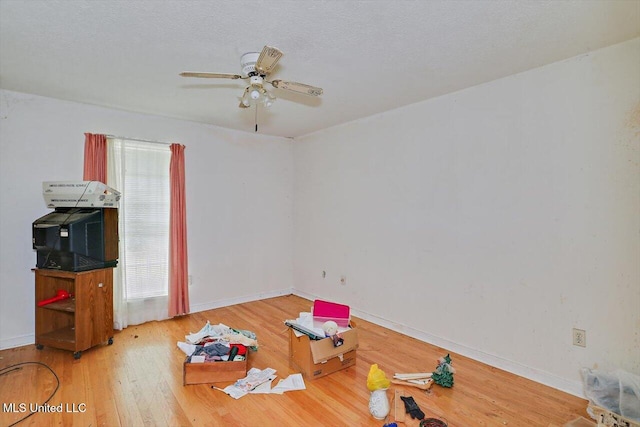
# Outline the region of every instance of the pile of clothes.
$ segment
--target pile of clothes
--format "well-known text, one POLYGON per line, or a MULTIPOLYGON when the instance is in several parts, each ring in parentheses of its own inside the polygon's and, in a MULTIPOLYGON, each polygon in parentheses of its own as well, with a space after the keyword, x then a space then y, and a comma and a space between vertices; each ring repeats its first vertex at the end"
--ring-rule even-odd
POLYGON ((239 330, 231 328, 221 323, 217 325, 211 325, 208 320, 206 324, 200 331, 185 336, 185 342, 178 342, 177 345, 187 356, 187 362, 191 362, 192 357, 197 356, 201 359, 203 357, 206 362, 222 360, 226 361, 233 357, 232 361, 243 360, 246 356, 247 349, 256 351, 258 347, 257 337, 253 332, 245 330, 239 330))

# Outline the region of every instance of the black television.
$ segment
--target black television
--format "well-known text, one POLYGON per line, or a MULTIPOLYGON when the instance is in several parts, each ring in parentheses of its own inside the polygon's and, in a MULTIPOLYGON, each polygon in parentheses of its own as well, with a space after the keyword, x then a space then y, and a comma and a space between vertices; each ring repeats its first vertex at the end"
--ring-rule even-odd
POLYGON ((52 212, 40 218, 33 222, 33 248, 37 253, 37 260, 36 267, 43 269, 54 269, 77 272, 116 266, 118 257, 117 208, 81 208, 59 207, 52 212))

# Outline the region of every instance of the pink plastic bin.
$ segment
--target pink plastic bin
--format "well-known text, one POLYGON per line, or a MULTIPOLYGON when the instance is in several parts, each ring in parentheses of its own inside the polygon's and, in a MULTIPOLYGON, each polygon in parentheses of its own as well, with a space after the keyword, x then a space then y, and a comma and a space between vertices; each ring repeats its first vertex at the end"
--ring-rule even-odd
POLYGON ((350 306, 321 300, 315 300, 313 306, 312 310, 315 327, 321 327, 325 322, 330 320, 335 321, 339 327, 348 327, 350 319, 350 306))

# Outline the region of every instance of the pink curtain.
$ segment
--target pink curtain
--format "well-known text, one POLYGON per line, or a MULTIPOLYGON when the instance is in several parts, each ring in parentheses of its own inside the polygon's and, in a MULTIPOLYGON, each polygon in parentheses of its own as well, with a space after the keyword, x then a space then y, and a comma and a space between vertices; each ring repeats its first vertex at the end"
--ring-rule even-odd
POLYGON ((170 179, 170 210, 169 287, 169 317, 190 313, 190 309, 188 289, 187 231, 186 222, 185 172, 184 146, 180 144, 171 144, 170 179))
POLYGON ((84 162, 83 180, 88 181, 99 181, 106 184, 107 176, 107 140, 105 135, 97 134, 85 133, 84 162))

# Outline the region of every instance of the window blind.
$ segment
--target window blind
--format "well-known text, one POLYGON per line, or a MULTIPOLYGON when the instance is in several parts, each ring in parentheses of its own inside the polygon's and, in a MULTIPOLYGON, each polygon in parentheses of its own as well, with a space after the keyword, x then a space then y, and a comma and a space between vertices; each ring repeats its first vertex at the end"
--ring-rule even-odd
POLYGON ((168 295, 169 224, 170 192, 169 170, 171 155, 170 146, 139 141, 123 140, 113 140, 116 157, 120 158, 120 173, 122 191, 121 210, 121 228, 124 233, 124 275, 126 282, 125 290, 127 301, 164 296, 168 295))

